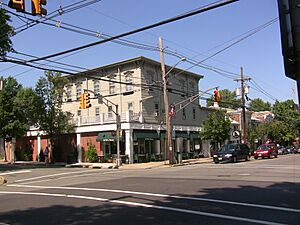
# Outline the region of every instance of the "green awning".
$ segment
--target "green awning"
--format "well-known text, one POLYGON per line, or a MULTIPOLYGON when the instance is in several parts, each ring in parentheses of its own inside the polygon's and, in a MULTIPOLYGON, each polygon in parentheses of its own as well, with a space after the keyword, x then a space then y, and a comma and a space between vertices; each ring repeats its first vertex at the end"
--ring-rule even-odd
POLYGON ((156 130, 154 131, 134 131, 133 134, 133 140, 136 141, 139 139, 150 140, 158 139, 160 138, 156 130))
POLYGON ((182 132, 179 131, 175 132, 176 139, 177 138, 184 138, 189 139, 189 134, 186 132, 182 132))
POLYGON ((190 133, 190 139, 193 140, 200 139, 200 133, 190 133))
POLYGON ((115 141, 117 140, 116 135, 116 131, 109 131, 107 132, 102 132, 98 133, 98 135, 96 139, 97 142, 108 141, 115 141))

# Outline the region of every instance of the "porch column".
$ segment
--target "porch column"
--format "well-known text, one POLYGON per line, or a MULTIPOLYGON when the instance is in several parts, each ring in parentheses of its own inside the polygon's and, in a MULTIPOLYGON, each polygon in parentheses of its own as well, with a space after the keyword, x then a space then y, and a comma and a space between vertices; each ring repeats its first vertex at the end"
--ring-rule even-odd
POLYGON ((157 154, 161 154, 161 149, 160 144, 161 144, 160 140, 155 140, 155 144, 154 153, 157 154))
POLYGON ((41 146, 41 137, 39 134, 37 137, 37 152, 38 156, 37 154, 38 162, 40 162, 40 158, 39 155, 40 157, 40 152, 42 147, 41 146))
POLYGON ((188 140, 186 142, 186 146, 187 152, 191 152, 190 146, 190 142, 192 141, 188 140))
POLYGON ((77 147, 78 156, 77 159, 78 163, 81 163, 82 161, 82 155, 81 140, 81 135, 82 134, 78 133, 76 135, 77 141, 76 139, 77 147))
POLYGON ((125 154, 128 155, 129 159, 129 163, 132 164, 133 162, 133 133, 132 129, 128 129, 130 130, 125 130, 125 145, 126 149, 125 150, 125 154))

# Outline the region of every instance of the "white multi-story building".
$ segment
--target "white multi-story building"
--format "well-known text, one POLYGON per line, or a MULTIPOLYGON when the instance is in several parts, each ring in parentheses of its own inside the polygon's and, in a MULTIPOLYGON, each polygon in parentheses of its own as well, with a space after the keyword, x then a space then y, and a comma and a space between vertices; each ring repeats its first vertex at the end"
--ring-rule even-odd
MULTIPOLYGON (((160 63, 144 57, 139 57, 115 63, 73 75, 68 75, 69 83, 65 87, 65 95, 63 100, 62 109, 73 114, 74 130, 72 134, 67 134, 60 138, 56 147, 60 149, 61 159, 65 159, 76 147, 78 154, 78 162, 85 161, 84 154, 91 143, 96 147, 99 159, 107 160, 116 157, 118 144, 122 160, 126 159, 129 163, 156 160, 164 160, 169 158, 166 152, 166 142, 165 109, 163 97, 163 87, 160 63), (83 92, 90 93, 91 108, 80 109, 80 97, 83 92), (120 115, 120 123, 117 122, 116 113, 120 115), (119 143, 117 139, 117 128, 119 128, 119 143), (99 102, 99 96, 104 98, 99 102)), ((200 130, 202 122, 213 109, 202 108, 199 103, 199 81, 204 76, 172 67, 166 65, 166 71, 170 72, 167 77, 169 104, 175 105, 176 116, 171 119, 173 145, 175 153, 181 151, 186 158, 201 154, 205 156, 206 152, 201 148, 200 137, 200 130)), ((37 153, 33 154, 38 156, 39 148, 43 148, 45 136, 36 138, 31 132, 33 140, 37 139, 37 153)))

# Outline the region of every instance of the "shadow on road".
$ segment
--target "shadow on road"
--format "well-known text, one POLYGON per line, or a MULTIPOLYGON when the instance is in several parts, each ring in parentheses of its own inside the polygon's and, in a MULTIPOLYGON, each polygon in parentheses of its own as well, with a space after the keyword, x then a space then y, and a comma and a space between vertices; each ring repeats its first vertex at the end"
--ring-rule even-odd
MULTIPOLYGON (((128 190, 128 187, 135 187, 135 191, 142 191, 146 192, 159 193, 158 190, 164 190, 169 193, 169 196, 161 197, 128 194, 110 198, 109 200, 121 200, 165 207, 164 209, 130 206, 121 204, 99 201, 64 198, 57 198, 41 196, 29 196, 30 200, 28 202, 28 196, 20 195, 0 195, 1 203, 0 224, 29 224, 33 225, 38 224, 67 224, 71 225, 84 224, 99 224, 136 225, 134 224, 152 225, 156 224, 165 225, 228 224, 232 225, 237 224, 254 224, 243 221, 238 221, 194 214, 168 210, 166 208, 172 208, 204 212, 241 217, 287 224, 299 224, 300 218, 300 213, 230 204, 226 203, 205 201, 205 199, 215 199, 227 201, 257 204, 288 208, 295 208, 300 209, 300 184, 284 182, 284 183, 269 184, 264 182, 259 183, 243 182, 233 187, 225 187, 235 181, 224 180, 221 185, 213 180, 204 180, 174 179, 149 178, 142 184, 138 183, 138 178, 126 178, 126 184, 123 185, 122 179, 116 179, 114 183, 106 184, 105 182, 101 183, 101 188, 106 188, 128 190), (171 193, 177 189, 167 185, 191 185, 199 185, 199 194, 195 195, 186 195, 171 193), (164 188, 149 186, 148 190, 144 187, 153 182, 160 182, 164 188), (15 209, 12 202, 18 202, 19 208, 15 209), (213 188, 206 188, 205 186, 211 186, 215 182, 217 185, 213 188), (174 196, 180 196, 182 199, 174 198, 174 196)), ((91 188, 100 188, 98 183, 91 183, 87 185, 91 188)), ((90 196, 92 193, 85 192, 80 195, 90 196)), ((189 190, 189 186, 183 188, 187 193, 189 190)), ((93 197, 97 197, 94 192, 93 197)), ((47 192, 46 189, 41 192, 47 192)))

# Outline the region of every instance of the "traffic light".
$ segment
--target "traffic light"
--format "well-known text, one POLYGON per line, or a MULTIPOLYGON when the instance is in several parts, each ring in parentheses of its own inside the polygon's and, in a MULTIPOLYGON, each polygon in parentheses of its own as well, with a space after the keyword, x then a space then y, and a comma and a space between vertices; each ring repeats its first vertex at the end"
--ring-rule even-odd
POLYGON ((79 108, 81 109, 85 109, 85 103, 84 94, 81 94, 80 97, 80 104, 79 108))
POLYGON ((10 0, 8 4, 9 7, 15 9, 16 9, 17 12, 25 12, 25 1, 23 0, 10 0))
POLYGON ((219 103, 221 100, 221 96, 220 92, 216 89, 214 92, 214 101, 219 103))
POLYGON ((84 93, 85 108, 90 108, 92 106, 90 102, 90 94, 88 93, 84 93))
POLYGON ((32 4, 32 15, 47 15, 47 10, 44 8, 42 7, 47 4, 47 1, 45 0, 31 0, 32 4))

